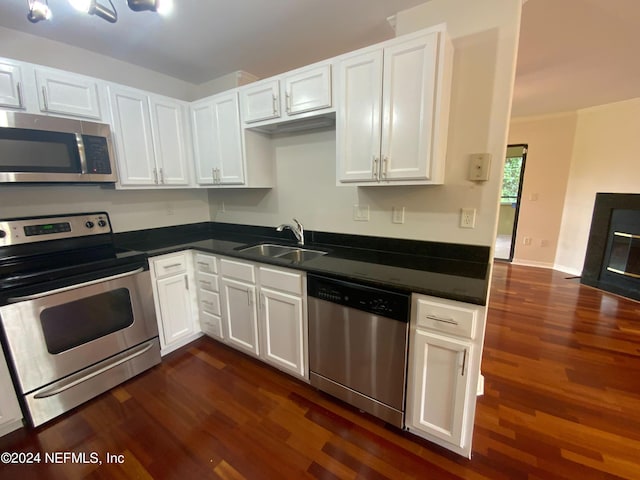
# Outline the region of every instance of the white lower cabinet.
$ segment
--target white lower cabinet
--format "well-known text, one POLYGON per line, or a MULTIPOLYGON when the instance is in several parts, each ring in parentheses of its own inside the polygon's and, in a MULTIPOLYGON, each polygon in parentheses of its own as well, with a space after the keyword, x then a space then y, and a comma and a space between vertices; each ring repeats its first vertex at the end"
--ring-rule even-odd
POLYGON ((414 294, 412 302, 412 314, 410 332, 410 351, 407 390, 406 426, 409 431, 462 455, 471 457, 471 445, 482 344, 484 333, 484 307, 432 297, 414 294))
POLYGON ((306 357, 307 353, 307 321, 305 276, 302 272, 261 266, 259 270, 260 289, 259 322, 262 353, 261 357, 268 363, 280 369, 303 379, 308 378, 306 357))
POLYGON ((164 355, 192 341, 201 334, 197 321, 196 296, 194 285, 193 267, 191 265, 191 255, 189 251, 178 252, 151 258, 150 265, 153 282, 154 300, 159 327, 161 354, 164 355))
POLYGON ((221 283, 224 301, 224 316, 226 329, 228 333, 227 343, 254 356, 259 356, 257 316, 256 293, 256 287, 252 284, 223 277, 221 283))
POLYGON ((22 419, 23 417, 12 382, 2 347, 0 345, 0 437, 23 426, 22 419))
POLYGON ((224 327, 225 343, 258 358, 285 372, 308 381, 307 342, 306 277, 304 273, 295 270, 252 263, 233 259, 220 258, 220 290, 222 302, 222 316, 224 327))
POLYGON ((195 269, 198 299, 198 313, 201 331, 206 334, 219 340, 224 340, 226 336, 223 329, 219 282, 217 261, 217 256, 195 252, 195 269))

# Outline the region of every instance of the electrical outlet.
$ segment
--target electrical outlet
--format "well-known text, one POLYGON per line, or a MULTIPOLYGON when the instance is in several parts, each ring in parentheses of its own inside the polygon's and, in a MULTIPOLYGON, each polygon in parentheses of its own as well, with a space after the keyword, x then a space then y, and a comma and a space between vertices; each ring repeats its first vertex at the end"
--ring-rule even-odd
POLYGON ((476 208, 461 208, 460 227, 463 228, 475 228, 475 224, 476 208))
POLYGON ((532 238, 530 237, 524 237, 523 240, 523 244, 526 246, 530 246, 532 242, 532 238))

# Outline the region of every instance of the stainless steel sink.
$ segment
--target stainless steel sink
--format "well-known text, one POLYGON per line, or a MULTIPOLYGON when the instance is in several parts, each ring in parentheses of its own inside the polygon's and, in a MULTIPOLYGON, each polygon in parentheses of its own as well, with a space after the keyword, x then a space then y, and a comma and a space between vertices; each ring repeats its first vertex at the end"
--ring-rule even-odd
POLYGON ((259 244, 240 249, 239 251, 244 253, 285 260, 295 263, 300 263, 322 255, 325 255, 327 252, 319 250, 309 249, 301 247, 272 244, 259 244))

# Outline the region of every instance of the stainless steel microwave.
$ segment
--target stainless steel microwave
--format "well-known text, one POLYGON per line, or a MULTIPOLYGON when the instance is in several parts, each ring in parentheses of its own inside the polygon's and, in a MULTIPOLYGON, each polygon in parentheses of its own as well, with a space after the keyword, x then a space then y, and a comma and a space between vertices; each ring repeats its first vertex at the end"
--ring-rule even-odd
POLYGON ((110 127, 106 124, 17 112, 0 111, 0 183, 113 183, 117 181, 110 127))

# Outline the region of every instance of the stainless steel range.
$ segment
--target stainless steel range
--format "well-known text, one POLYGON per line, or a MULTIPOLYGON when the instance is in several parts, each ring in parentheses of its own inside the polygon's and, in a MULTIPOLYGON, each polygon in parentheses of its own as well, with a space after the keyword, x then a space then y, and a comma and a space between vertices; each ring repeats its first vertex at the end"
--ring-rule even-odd
POLYGON ((97 213, 0 220, 0 321, 3 333, 2 338, 25 414, 32 426, 37 426, 102 393, 160 362, 160 346, 146 255, 140 252, 117 250, 114 245, 111 225, 107 213, 97 213))

